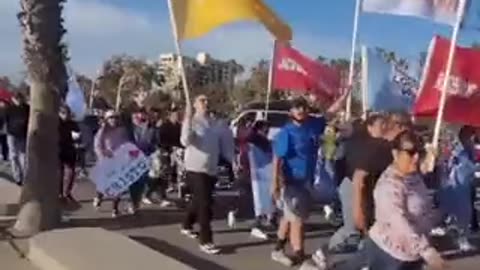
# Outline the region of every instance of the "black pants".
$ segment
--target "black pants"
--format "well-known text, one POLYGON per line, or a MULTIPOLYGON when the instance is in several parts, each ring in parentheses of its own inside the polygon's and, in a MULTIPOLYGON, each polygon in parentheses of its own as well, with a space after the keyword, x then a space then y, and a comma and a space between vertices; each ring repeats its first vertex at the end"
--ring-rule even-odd
POLYGON ((167 199, 166 193, 166 189, 168 185, 168 180, 167 180, 160 178, 151 178, 149 177, 148 181, 147 181, 145 197, 150 198, 156 193, 158 194, 159 198, 159 199, 163 200, 167 199))
POLYGON ((1 136, 0 134, 0 144, 2 156, 4 161, 8 161, 9 159, 9 150, 7 140, 7 136, 6 134, 2 134, 1 136))
POLYGON ((188 207, 185 219, 183 223, 183 229, 192 229, 194 224, 198 222, 200 229, 199 240, 201 244, 213 243, 213 239, 211 225, 211 221, 213 217, 213 212, 212 208, 213 204, 213 192, 216 178, 204 173, 187 172, 186 178, 187 184, 191 188, 192 194, 192 199, 188 207))

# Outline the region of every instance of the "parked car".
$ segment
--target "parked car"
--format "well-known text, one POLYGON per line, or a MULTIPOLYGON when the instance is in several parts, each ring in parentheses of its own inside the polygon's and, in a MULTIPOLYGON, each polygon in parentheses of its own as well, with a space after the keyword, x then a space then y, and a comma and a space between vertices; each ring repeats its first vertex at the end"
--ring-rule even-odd
POLYGON ((266 120, 270 123, 269 139, 273 139, 278 132, 279 132, 280 128, 284 126, 289 119, 289 110, 290 108, 289 101, 276 101, 270 103, 267 111, 265 102, 255 102, 247 104, 237 116, 231 121, 230 126, 236 138, 238 123, 243 119, 252 119, 255 121, 262 120, 266 120))
POLYGON ((241 112, 238 116, 231 121, 230 127, 235 137, 237 136, 238 123, 244 118, 254 119, 254 121, 262 120, 266 120, 270 123, 269 139, 273 139, 283 125, 288 121, 289 117, 288 111, 268 110, 268 112, 264 110, 248 109, 250 110, 245 110, 241 112))

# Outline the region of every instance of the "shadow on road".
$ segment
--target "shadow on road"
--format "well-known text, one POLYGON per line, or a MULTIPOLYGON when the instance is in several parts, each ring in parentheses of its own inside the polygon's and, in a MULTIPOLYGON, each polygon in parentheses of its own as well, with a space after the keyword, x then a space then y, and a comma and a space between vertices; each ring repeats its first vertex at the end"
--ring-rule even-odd
POLYGON ((2 171, 0 171, 0 179, 3 179, 13 183, 15 183, 15 181, 13 177, 10 173, 2 171))
POLYGON ((213 262, 204 259, 196 256, 192 254, 187 251, 172 245, 164 241, 153 238, 147 237, 132 237, 130 238, 148 247, 165 255, 175 259, 181 262, 186 265, 190 266, 195 269, 202 270, 229 270, 226 268, 213 262))
POLYGON ((77 219, 72 219, 67 226, 74 227, 101 227, 105 229, 112 230, 138 229, 153 226, 159 226, 177 224, 182 221, 183 215, 181 212, 173 210, 141 209, 137 215, 123 215, 115 219, 110 217, 77 219))

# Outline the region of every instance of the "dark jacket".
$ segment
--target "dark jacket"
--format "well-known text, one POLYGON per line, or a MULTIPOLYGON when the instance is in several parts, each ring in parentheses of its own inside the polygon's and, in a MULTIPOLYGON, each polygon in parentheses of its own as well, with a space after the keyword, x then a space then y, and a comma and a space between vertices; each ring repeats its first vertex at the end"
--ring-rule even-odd
POLYGON ((66 162, 75 162, 75 149, 74 140, 72 136, 72 132, 78 132, 80 131, 77 123, 71 120, 60 120, 59 125, 59 140, 60 160, 66 162))
POLYGON ((16 138, 20 138, 22 139, 26 138, 28 129, 29 115, 29 109, 30 111, 29 105, 25 104, 21 105, 13 105, 7 108, 6 118, 7 130, 7 134, 12 136, 16 138))
POLYGON ((173 147, 176 147, 183 148, 183 147, 180 141, 181 131, 181 123, 172 123, 172 122, 168 120, 160 126, 158 130, 157 140, 159 144, 160 148, 165 149, 169 151, 171 151, 173 147))
POLYGON ((6 122, 7 108, 3 108, 5 109, 0 109, 0 130, 3 130, 4 126, 5 128, 6 122))
POLYGON ((155 150, 156 140, 156 135, 155 137, 156 130, 154 126, 150 124, 144 127, 141 127, 131 123, 127 128, 128 133, 130 141, 132 141, 144 154, 148 156, 152 154, 155 150))

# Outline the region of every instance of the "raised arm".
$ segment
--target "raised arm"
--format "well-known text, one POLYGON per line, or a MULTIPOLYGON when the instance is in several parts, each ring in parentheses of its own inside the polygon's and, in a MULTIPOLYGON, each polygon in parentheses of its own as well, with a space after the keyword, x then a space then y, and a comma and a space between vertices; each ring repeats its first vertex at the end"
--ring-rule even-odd
POLYGON ((330 106, 325 113, 325 117, 327 120, 328 121, 334 118, 337 113, 341 111, 344 107, 345 106, 345 102, 347 98, 351 91, 351 89, 349 88, 331 105, 330 106))
POLYGON ((191 145, 194 140, 195 136, 192 125, 193 116, 191 107, 187 107, 182 125, 180 141, 184 147, 189 147, 187 146, 191 145))

